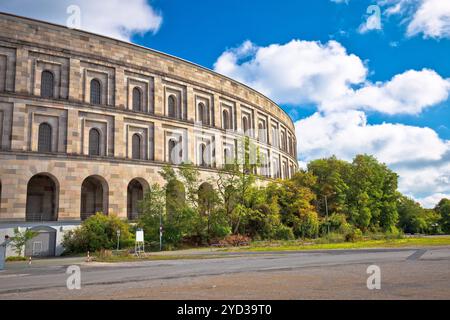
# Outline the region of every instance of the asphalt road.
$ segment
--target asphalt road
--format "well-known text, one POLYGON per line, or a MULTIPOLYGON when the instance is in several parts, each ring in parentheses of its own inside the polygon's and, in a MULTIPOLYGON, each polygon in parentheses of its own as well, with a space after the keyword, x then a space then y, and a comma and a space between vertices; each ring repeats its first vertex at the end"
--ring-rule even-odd
POLYGON ((329 251, 235 254, 224 254, 224 258, 159 261, 150 261, 108 264, 104 263, 85 263, 78 259, 60 259, 41 261, 31 265, 14 263, 8 264, 6 270, 0 272, 0 299, 234 299, 238 300, 245 299, 450 299, 450 246, 434 248, 406 249, 334 250, 329 251), (69 276, 66 272, 68 265, 79 264, 81 271, 81 290, 67 290, 66 281, 69 276), (378 265, 381 271, 381 289, 369 290, 366 284, 368 276, 367 269, 370 265, 378 265))

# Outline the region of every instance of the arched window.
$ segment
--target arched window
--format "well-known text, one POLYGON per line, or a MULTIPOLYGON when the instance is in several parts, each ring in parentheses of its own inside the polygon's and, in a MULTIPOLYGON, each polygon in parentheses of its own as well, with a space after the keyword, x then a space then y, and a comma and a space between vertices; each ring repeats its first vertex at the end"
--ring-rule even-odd
POLYGON ((230 164, 232 160, 231 153, 230 149, 229 148, 225 148, 224 151, 224 164, 230 164))
POLYGON ((56 221, 58 217, 58 198, 59 188, 58 181, 47 174, 43 173, 34 175, 28 182, 26 200, 26 221, 56 221))
POLYGON ((38 151, 41 152, 51 152, 52 146, 52 130, 51 126, 47 123, 43 123, 39 125, 38 140, 38 151))
POLYGON ((175 118, 176 116, 176 98, 172 95, 170 95, 168 99, 168 113, 169 117, 175 118))
POLYGON ((141 90, 137 87, 135 87, 132 92, 133 110, 134 111, 142 111, 142 95, 141 90))
POLYGON ((100 81, 96 79, 92 79, 90 85, 90 100, 91 104, 101 104, 101 85, 100 81))
POLYGON ((81 188, 81 206, 80 210, 81 216, 81 220, 84 220, 93 215, 97 213, 102 213, 106 215, 108 214, 108 198, 109 190, 108 185, 106 181, 103 177, 97 176, 90 176, 83 181, 81 188))
POLYGON ((249 134, 248 133, 249 126, 248 125, 248 119, 247 117, 243 117, 242 122, 242 127, 245 135, 249 134))
POLYGON ((261 121, 258 126, 258 137, 259 141, 264 142, 266 142, 266 132, 264 124, 261 121))
POLYGON ((89 155, 92 156, 99 156, 100 154, 100 134, 98 130, 94 128, 89 131, 89 155))
POLYGON ((198 108, 198 121, 202 123, 203 124, 205 124, 205 120, 206 120, 204 116, 205 114, 205 107, 203 103, 199 103, 198 108))
POLYGON ((227 110, 223 110, 222 121, 223 119, 223 129, 228 130, 226 129, 230 129, 229 122, 229 117, 228 112, 227 110))
POLYGON ((141 138, 138 134, 134 134, 132 137, 132 158, 135 159, 141 159, 141 138))
POLYGON ((52 98, 54 95, 54 77, 53 73, 47 70, 46 70, 42 72, 41 77, 41 97, 46 98, 52 98))
POLYGON ((168 143, 168 157, 169 163, 174 164, 175 162, 176 157, 175 152, 176 143, 175 140, 171 139, 170 139, 168 143))
POLYGON ((204 167, 207 166, 207 158, 206 149, 206 145, 202 143, 201 145, 200 143, 199 152, 200 166, 204 167))

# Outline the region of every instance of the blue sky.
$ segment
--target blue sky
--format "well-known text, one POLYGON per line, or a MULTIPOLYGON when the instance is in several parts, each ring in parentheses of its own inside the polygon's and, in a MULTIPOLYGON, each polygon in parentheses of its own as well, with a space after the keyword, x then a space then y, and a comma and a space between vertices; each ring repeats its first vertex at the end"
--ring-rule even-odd
POLYGON ((0 10, 63 24, 67 18, 66 8, 70 4, 78 4, 81 10, 81 28, 132 42, 168 53, 218 71, 247 84, 264 93, 281 105, 294 119, 299 143, 299 160, 302 165, 315 158, 333 155, 349 160, 357 153, 371 153, 400 174, 400 190, 431 208, 441 197, 450 197, 450 6, 450 0, 332 0, 302 1, 229 0, 225 1, 141 0, 111 0, 107 2, 80 0, 24 0, 10 1, 0 0, 0 10), (367 12, 370 5, 377 5, 371 12, 367 12), (102 11, 102 19, 97 18, 102 11))

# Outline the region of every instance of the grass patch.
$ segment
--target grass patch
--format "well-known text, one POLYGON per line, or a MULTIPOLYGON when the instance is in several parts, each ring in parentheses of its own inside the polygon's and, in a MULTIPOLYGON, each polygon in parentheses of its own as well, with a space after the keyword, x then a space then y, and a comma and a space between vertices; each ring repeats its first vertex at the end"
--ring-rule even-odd
POLYGON ((225 249, 225 251, 279 251, 302 250, 314 250, 337 249, 352 249, 375 248, 390 248, 416 246, 439 246, 450 245, 450 236, 441 236, 437 237, 417 237, 394 239, 364 240, 352 242, 324 243, 318 243, 303 241, 295 241, 253 242, 249 247, 243 248, 239 248, 225 249))
POLYGON ((9 256, 11 257, 7 257, 5 261, 8 262, 13 262, 25 261, 29 260, 25 257, 21 256, 9 256))

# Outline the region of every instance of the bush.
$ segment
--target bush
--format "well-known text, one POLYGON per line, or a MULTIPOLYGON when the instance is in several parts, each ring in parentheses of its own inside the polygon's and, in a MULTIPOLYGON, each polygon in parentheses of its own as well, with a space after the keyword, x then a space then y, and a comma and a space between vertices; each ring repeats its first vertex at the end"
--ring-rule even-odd
POLYGON ((11 256, 6 258, 6 262, 14 262, 23 261, 27 261, 27 258, 22 256, 11 256))
POLYGON ((292 228, 289 227, 282 224, 280 224, 274 228, 273 234, 273 238, 277 240, 291 240, 295 239, 295 237, 292 228))
POLYGON ((227 236, 223 239, 219 241, 219 244, 222 246, 235 246, 235 247, 249 244, 251 240, 249 237, 242 235, 238 234, 236 235, 229 235, 227 236))
POLYGON ((89 251, 93 252, 102 250, 103 249, 115 249, 117 245, 117 230, 121 230, 120 237, 120 247, 131 246, 133 240, 129 230, 129 224, 115 216, 108 216, 98 213, 97 214, 86 219, 79 228, 70 231, 65 234, 63 239, 62 244, 66 251, 70 253, 83 253, 89 251))
POLYGON ((348 242, 353 242, 358 241, 362 239, 362 232, 361 230, 357 228, 353 228, 352 230, 345 235, 345 241, 348 242))

